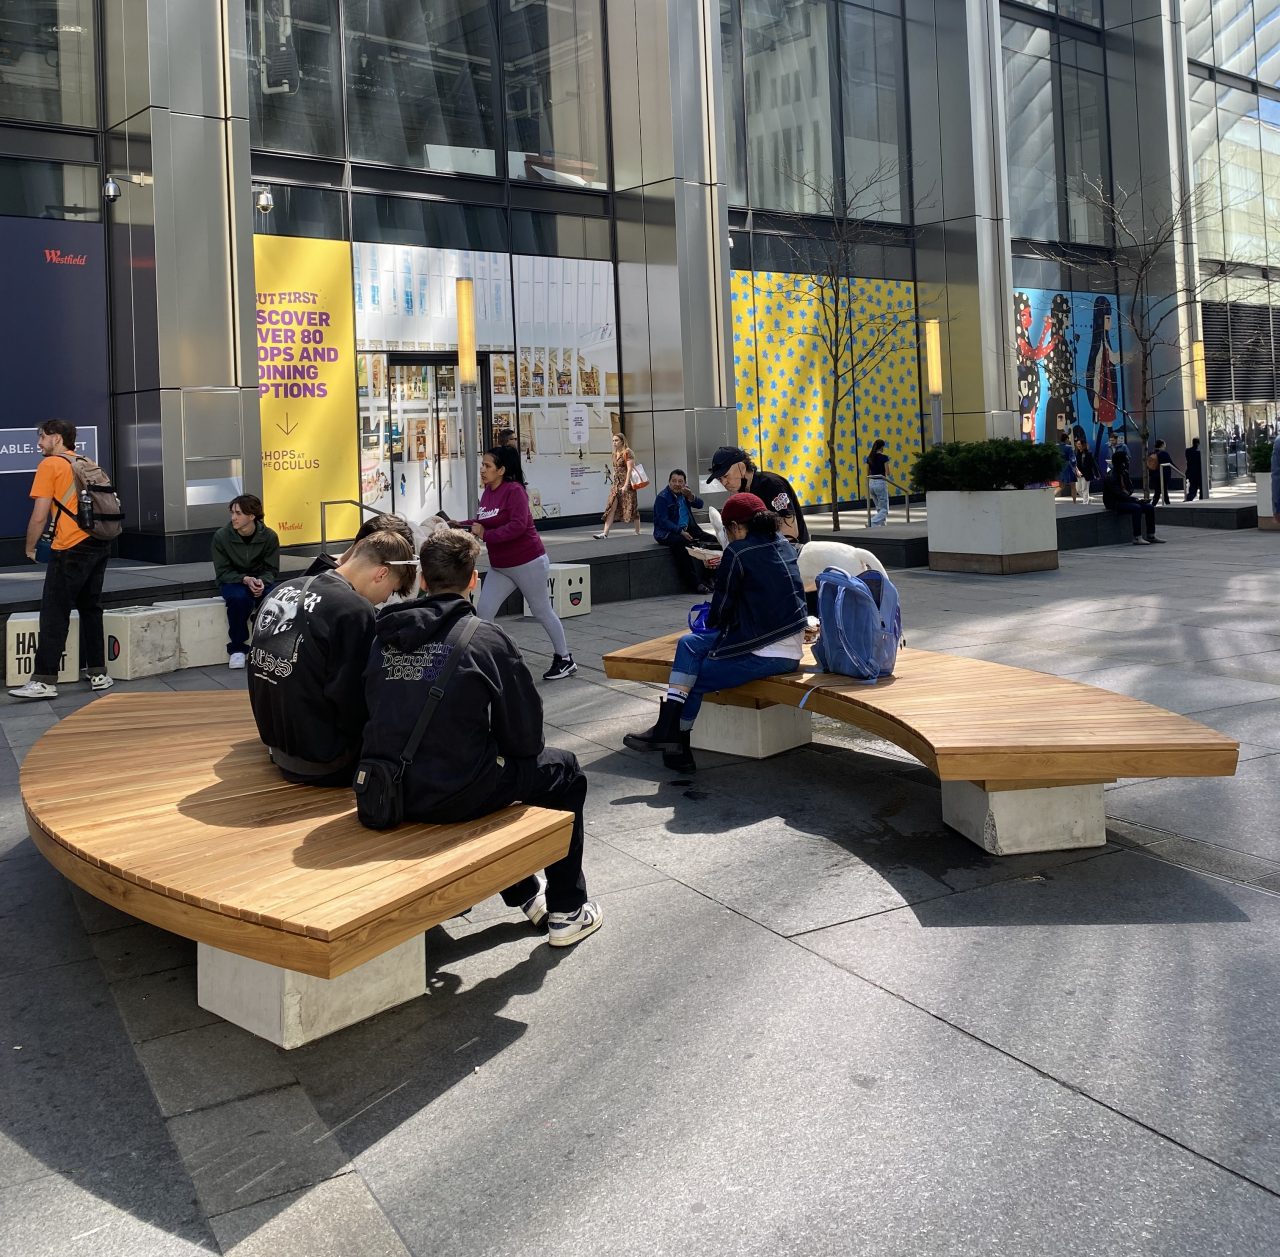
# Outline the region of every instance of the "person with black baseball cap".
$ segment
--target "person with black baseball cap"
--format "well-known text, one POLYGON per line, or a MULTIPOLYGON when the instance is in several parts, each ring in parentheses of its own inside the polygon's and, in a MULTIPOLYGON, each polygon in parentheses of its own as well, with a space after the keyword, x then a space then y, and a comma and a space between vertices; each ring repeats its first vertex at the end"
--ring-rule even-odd
POLYGON ((782 476, 770 471, 758 469, 744 450, 738 447, 721 446, 715 451, 706 484, 720 483, 729 494, 750 492, 761 499, 767 509, 781 518, 781 533, 797 545, 802 545, 810 539, 800 502, 790 483, 782 476))

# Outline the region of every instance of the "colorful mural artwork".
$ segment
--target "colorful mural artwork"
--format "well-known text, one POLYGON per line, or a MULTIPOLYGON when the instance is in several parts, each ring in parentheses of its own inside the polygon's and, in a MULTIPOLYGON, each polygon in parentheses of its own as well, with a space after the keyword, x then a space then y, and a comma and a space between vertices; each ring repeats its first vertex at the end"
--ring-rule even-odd
POLYGON ((1102 448, 1111 429, 1124 433, 1124 415, 1118 370, 1118 334, 1114 298, 1107 295, 1025 288, 1014 292, 1014 335, 1017 359, 1019 407, 1023 439, 1055 442, 1062 431, 1084 439, 1095 453, 1102 448))
MULTIPOLYGON (((785 474, 805 502, 829 501, 831 484, 824 433, 834 383, 832 363, 813 334, 820 311, 817 296, 804 292, 802 275, 736 270, 731 277, 733 348, 740 442, 760 466, 785 474)), ((846 296, 865 317, 869 328, 883 328, 886 319, 901 320, 904 328, 884 354, 879 354, 841 407, 836 428, 839 496, 846 501, 865 495, 865 458, 876 438, 886 440, 891 479, 904 486, 922 438, 915 290, 911 282, 875 279, 850 279, 846 296)), ((865 352, 878 335, 869 329, 857 341, 865 352)))

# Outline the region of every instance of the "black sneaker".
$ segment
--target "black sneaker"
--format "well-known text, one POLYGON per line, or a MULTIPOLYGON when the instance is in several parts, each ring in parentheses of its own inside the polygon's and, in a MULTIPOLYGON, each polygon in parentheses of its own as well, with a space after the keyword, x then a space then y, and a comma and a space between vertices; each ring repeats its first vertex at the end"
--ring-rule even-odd
POLYGON ((577 667, 571 655, 563 657, 555 655, 549 668, 543 675, 543 680, 552 680, 565 678, 576 673, 577 667))

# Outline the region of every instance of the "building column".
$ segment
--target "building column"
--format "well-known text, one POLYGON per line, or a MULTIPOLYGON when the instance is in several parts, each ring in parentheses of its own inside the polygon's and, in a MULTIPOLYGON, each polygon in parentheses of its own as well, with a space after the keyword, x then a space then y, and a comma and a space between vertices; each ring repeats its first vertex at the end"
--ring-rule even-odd
POLYGON ((169 561, 207 557, 207 530, 225 523, 227 501, 237 492, 261 492, 261 462, 253 324, 252 192, 250 167, 244 0, 128 0, 103 7, 107 168, 117 179, 123 195, 106 209, 111 255, 109 282, 117 477, 129 516, 121 546, 124 554, 169 561))
POLYGON ((672 467, 684 467, 695 477, 717 446, 737 439, 730 347, 728 233, 725 188, 719 172, 719 137, 723 134, 718 5, 710 0, 611 0, 607 7, 617 225, 620 367, 623 374, 626 431, 630 445, 650 469, 656 492, 672 467))
POLYGON ((1005 142, 1002 59, 998 7, 990 0, 969 0, 963 5, 946 0, 906 0, 913 180, 918 224, 917 257, 920 317, 940 319, 943 363, 943 433, 946 440, 984 439, 990 411, 1016 409, 1016 378, 1012 333, 1012 278, 1005 142))

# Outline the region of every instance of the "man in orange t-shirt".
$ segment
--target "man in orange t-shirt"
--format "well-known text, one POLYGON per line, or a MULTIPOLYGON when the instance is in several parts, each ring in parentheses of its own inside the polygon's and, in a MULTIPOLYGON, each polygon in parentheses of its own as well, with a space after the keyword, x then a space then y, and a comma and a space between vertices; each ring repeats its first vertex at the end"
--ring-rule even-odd
POLYGON ((114 681, 106 672, 101 594, 109 553, 109 543, 89 535, 76 524, 77 492, 70 457, 76 447, 76 426, 66 421, 52 418, 41 423, 37 433, 42 458, 30 491, 33 507, 26 533, 26 556, 35 562, 37 543, 48 526, 51 512, 55 513, 51 555, 42 592, 38 642, 31 681, 8 692, 20 699, 45 699, 57 696, 56 681, 66 644, 72 609, 80 613, 81 676, 87 677, 93 690, 110 689, 114 681))

